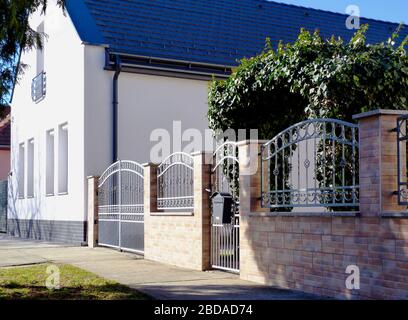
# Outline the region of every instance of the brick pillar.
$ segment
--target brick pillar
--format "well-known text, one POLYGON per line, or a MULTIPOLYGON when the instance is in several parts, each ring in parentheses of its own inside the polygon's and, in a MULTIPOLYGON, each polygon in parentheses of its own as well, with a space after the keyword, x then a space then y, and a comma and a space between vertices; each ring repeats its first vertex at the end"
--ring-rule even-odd
POLYGON ((210 201, 210 195, 208 191, 211 186, 211 173, 212 153, 199 152, 192 154, 194 162, 194 213, 195 219, 198 219, 197 224, 200 227, 197 231, 201 238, 202 248, 201 257, 202 270, 207 270, 211 268, 210 256, 211 236, 211 224, 210 201))
POLYGON ((261 207, 261 155, 260 157, 261 147, 267 141, 252 140, 248 140, 239 143, 238 146, 239 151, 240 189, 240 213, 241 217, 248 214, 250 212, 268 211, 261 207))
POLYGON ((98 187, 99 177, 91 176, 87 178, 88 190, 88 218, 87 237, 88 247, 93 248, 97 246, 98 242, 98 187))
POLYGON ((144 248, 145 258, 154 260, 151 255, 152 250, 155 246, 155 239, 151 230, 153 221, 150 213, 158 211, 157 206, 157 169, 158 165, 149 163, 143 165, 144 167, 144 248))
MULTIPOLYGON (((383 214, 401 212, 406 211, 406 207, 398 205, 398 198, 394 193, 398 188, 398 177, 397 168, 398 164, 397 147, 397 134, 394 129, 397 127, 397 118, 408 113, 404 111, 388 110, 380 110, 372 111, 356 115, 352 118, 358 120, 359 126, 359 135, 360 171, 359 175, 360 183, 360 211, 362 216, 379 216, 383 214)), ((401 162, 405 164, 405 153, 402 153, 403 158, 401 162)))
POLYGON ((144 211, 146 217, 148 215, 152 212, 158 212, 157 205, 157 169, 158 165, 149 163, 143 165, 144 167, 144 211))

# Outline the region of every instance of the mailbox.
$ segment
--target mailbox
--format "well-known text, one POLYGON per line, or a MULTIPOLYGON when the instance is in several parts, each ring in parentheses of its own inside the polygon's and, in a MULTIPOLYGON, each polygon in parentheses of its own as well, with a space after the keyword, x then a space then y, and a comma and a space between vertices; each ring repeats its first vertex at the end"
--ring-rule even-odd
POLYGON ((211 197, 212 205, 212 215, 214 219, 212 223, 219 224, 230 224, 232 220, 232 207, 233 199, 231 194, 219 192, 215 192, 211 197))

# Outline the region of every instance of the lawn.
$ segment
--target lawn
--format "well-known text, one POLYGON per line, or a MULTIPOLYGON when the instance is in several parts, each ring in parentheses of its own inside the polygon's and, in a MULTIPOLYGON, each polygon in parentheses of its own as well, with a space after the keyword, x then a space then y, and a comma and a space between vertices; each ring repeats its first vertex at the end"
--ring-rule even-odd
POLYGON ((128 287, 115 282, 104 279, 94 274, 71 265, 61 264, 57 265, 60 272, 60 289, 48 289, 46 285, 47 278, 51 276, 46 272, 49 264, 41 264, 41 265, 7 268, 0 268, 0 300, 20 299, 27 300, 39 299, 44 300, 132 300, 150 299, 148 297, 128 287))

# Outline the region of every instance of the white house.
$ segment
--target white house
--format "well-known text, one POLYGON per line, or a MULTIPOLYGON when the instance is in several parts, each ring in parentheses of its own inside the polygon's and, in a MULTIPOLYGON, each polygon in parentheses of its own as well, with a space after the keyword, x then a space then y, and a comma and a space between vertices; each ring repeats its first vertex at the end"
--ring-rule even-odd
MULTIPOLYGON (((150 161, 150 150, 158 141, 150 141, 153 130, 160 128, 173 132, 174 121, 180 121, 182 130, 193 128, 203 131, 208 127, 207 112, 207 97, 208 85, 213 76, 225 78, 240 58, 252 56, 262 51, 267 37, 275 44, 280 40, 293 41, 302 27, 312 30, 319 29, 324 36, 338 35, 348 39, 356 30, 347 30, 345 23, 348 16, 261 0, 209 0, 205 1, 183 0, 68 0, 66 15, 54 4, 50 4, 46 15, 35 14, 30 21, 32 27, 45 32, 48 36, 43 49, 21 53, 21 61, 30 66, 15 89, 12 103, 11 172, 9 191, 8 233, 18 236, 80 244, 86 241, 86 176, 101 174, 115 159, 130 159, 141 163, 150 161)), ((361 20, 370 23, 369 41, 381 41, 388 37, 398 25, 379 21, 361 20)))

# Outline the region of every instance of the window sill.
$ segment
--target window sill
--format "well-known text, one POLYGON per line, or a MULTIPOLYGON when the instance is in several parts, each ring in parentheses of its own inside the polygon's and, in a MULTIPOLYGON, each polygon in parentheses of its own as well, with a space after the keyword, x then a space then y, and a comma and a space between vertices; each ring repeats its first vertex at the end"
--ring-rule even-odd
POLYGON ((360 213, 359 211, 351 212, 252 212, 248 215, 251 217, 357 217, 361 214, 360 213))
POLYGON ((27 196, 27 199, 34 199, 36 197, 34 196, 27 196))
POLYGON ((58 196, 64 196, 68 195, 68 192, 60 192, 59 191, 58 196))
POLYGON ((50 194, 52 193, 48 194, 46 194, 46 197, 52 197, 56 195, 54 193, 50 194))

